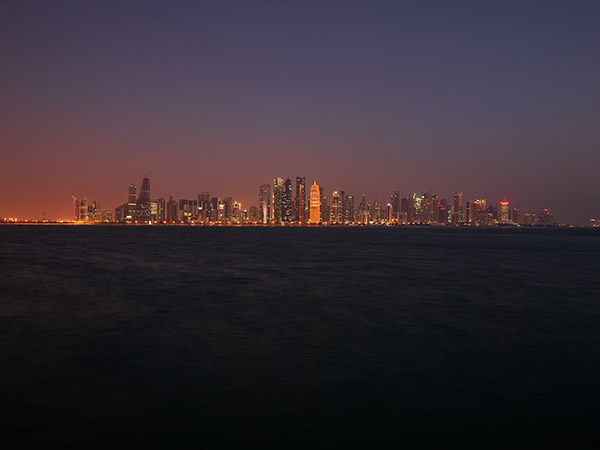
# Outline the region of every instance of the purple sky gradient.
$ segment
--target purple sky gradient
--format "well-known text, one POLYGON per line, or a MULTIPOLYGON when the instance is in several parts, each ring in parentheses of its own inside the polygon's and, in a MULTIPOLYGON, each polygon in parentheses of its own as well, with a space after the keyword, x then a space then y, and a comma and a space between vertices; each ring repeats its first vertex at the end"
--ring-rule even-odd
POLYGON ((590 217, 600 217, 600 193, 597 173, 600 166, 600 2, 531 2, 369 2, 365 1, 313 2, 248 1, 232 2, 44 2, 6 1, 0 2, 0 217, 70 218, 72 195, 100 201, 104 210, 125 202, 129 183, 140 184, 143 172, 151 172, 152 197, 195 198, 201 190, 220 197, 232 196, 247 206, 257 204, 258 186, 278 176, 315 178, 328 194, 336 188, 359 197, 387 199, 394 189, 406 194, 430 190, 449 200, 456 189, 464 192, 465 199, 483 197, 493 204, 504 198, 522 209, 552 208, 558 221, 585 224, 590 217))

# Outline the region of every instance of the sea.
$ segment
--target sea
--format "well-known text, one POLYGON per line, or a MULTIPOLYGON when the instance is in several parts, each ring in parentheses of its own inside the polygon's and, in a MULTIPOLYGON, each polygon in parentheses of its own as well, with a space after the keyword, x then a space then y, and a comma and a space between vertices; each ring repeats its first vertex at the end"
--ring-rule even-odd
POLYGON ((600 448, 600 230, 555 228, 301 227, 95 226, 10 226, 0 226, 0 447, 5 448, 254 448, 548 448, 600 448))

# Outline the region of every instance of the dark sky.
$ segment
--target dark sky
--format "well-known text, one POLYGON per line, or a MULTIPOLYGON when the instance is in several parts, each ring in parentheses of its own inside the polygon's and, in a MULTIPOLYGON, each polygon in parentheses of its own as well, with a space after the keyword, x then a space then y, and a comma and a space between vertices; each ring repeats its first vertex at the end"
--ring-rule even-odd
POLYGON ((0 216, 70 218, 73 195, 99 200, 104 210, 126 201, 127 186, 151 171, 152 197, 194 198, 201 190, 220 197, 232 196, 247 206, 257 203, 258 186, 278 176, 315 178, 327 193, 339 188, 357 196, 386 199, 394 189, 407 193, 429 191, 450 199, 454 190, 463 190, 465 198, 483 197, 493 204, 504 198, 522 209, 552 208, 558 221, 582 223, 600 214, 599 172, 600 160, 600 1, 565 1, 420 1, 400 2, 346 1, 132 2, 115 1, 0 1, 0 216))

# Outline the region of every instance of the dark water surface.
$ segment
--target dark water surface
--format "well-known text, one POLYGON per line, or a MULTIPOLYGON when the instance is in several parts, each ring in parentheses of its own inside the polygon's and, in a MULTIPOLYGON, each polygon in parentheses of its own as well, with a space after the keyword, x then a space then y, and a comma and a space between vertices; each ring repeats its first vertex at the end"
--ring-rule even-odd
POLYGON ((533 229, 329 228, 325 229, 267 228, 2 226, 0 230, 0 370, 3 448, 54 443, 83 448, 97 445, 107 448, 158 445, 174 448, 247 447, 253 446, 326 448, 358 446, 457 447, 475 444, 485 447, 544 446, 549 443, 580 446, 585 437, 597 441, 600 425, 600 235, 593 230, 533 229))

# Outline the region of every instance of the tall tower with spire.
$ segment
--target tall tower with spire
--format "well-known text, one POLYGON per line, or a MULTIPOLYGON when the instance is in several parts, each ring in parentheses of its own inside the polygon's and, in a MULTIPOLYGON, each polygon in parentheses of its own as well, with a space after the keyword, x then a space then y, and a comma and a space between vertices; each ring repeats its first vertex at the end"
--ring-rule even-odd
POLYGON ((138 198, 137 199, 137 218, 137 222, 144 223, 148 223, 151 219, 150 189, 150 182, 149 177, 144 176, 142 182, 138 198))

